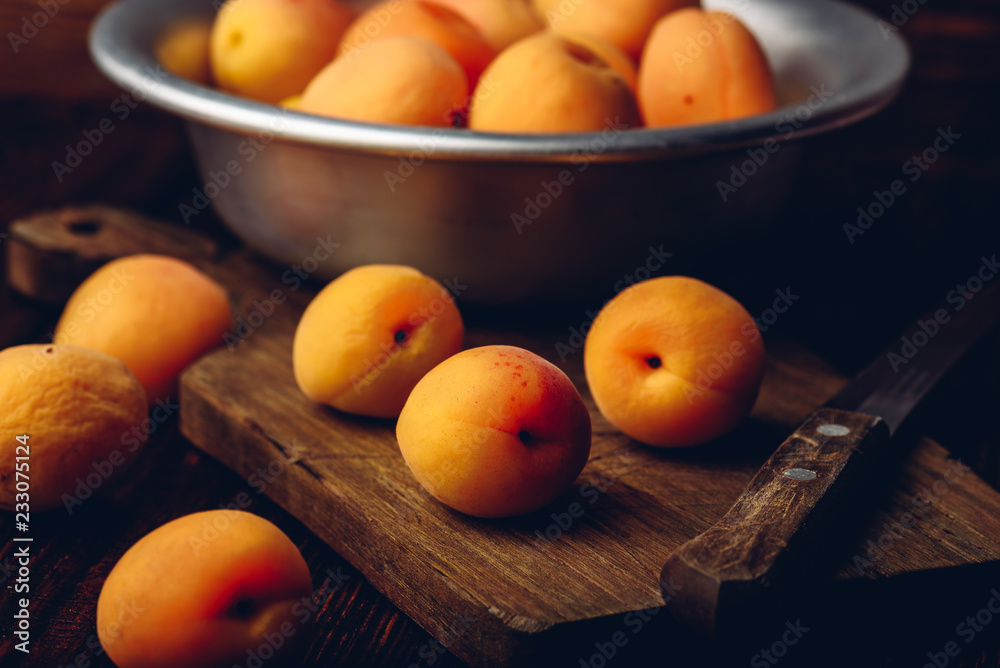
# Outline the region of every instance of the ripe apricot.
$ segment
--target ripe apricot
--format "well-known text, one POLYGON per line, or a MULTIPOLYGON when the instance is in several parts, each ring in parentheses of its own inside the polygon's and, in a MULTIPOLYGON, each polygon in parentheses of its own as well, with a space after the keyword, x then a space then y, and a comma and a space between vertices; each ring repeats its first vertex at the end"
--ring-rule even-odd
POLYGON ((645 122, 650 127, 716 122, 767 112, 775 108, 774 82, 767 59, 753 34, 735 17, 728 13, 687 8, 670 14, 659 21, 649 39, 640 64, 638 94, 645 122))
POLYGON ((192 361, 220 343, 230 324, 231 316, 227 295, 221 286, 187 262, 175 258, 156 255, 132 255, 112 261, 100 268, 80 285, 68 301, 55 330, 55 341, 99 350, 125 362, 145 388, 150 403, 176 393, 177 376, 192 361))
POLYGON ((668 447, 698 445, 727 433, 743 420, 754 404, 763 375, 765 354, 760 332, 749 313, 730 295, 700 280, 680 276, 654 278, 626 288, 600 310, 585 338, 584 359, 586 378, 598 409, 612 424, 631 437, 650 445, 668 447))
POLYGON ((346 272, 325 287, 308 305, 297 327, 293 345, 293 366, 297 384, 309 398, 346 412, 376 417, 397 417, 411 390, 426 372, 461 348, 465 327, 450 292, 433 279, 410 267, 395 265, 365 265, 346 272))
POLYGON ((123 447, 123 438, 147 417, 147 402, 143 388, 131 371, 119 360, 98 351, 73 346, 40 344, 16 346, 0 352, 0 443, 0 507, 13 510, 24 497, 16 498, 18 479, 30 482, 30 510, 47 510, 63 504, 66 497, 78 501, 74 496, 78 487, 85 487, 91 493, 96 487, 87 476, 99 475, 98 484, 118 475, 134 458, 138 447, 123 447), (16 478, 16 471, 26 472, 25 478, 16 478))
POLYGON ((620 73, 585 46, 549 32, 543 32, 521 40, 501 53, 483 74, 483 81, 490 83, 490 93, 473 95, 469 112, 469 127, 474 130, 493 132, 518 132, 525 133, 598 131, 612 125, 616 127, 640 125, 636 102, 627 82, 620 73))
POLYGON ((334 57, 341 36, 355 17, 355 11, 337 0, 227 0, 220 10, 213 25, 211 40, 211 62, 215 80, 221 88, 260 101, 274 103, 301 92, 312 78, 334 57))
POLYGON ((562 32, 561 36, 574 43, 579 44, 591 50, 594 54, 621 74, 634 94, 637 88, 637 69, 635 63, 628 55, 612 42, 597 36, 585 33, 562 32))
POLYGON ((474 86, 480 75, 496 53, 483 36, 471 23, 450 8, 422 0, 385 0, 374 5, 354 21, 343 36, 338 52, 339 57, 355 58, 370 45, 384 38, 396 36, 418 37, 432 41, 449 52, 466 73, 470 87, 474 86))
POLYGON ((588 461, 591 443, 590 415, 572 381, 556 366, 532 352, 512 346, 495 345, 471 349, 452 356, 427 373, 414 388, 399 417, 396 432, 402 455, 419 483, 435 498, 460 512, 479 517, 501 517, 517 515, 539 510, 567 490, 588 461))
POLYGON ((536 9, 553 31, 560 32, 592 34, 612 42, 637 61, 654 25, 660 18, 682 7, 699 6, 699 0, 571 0, 534 0, 536 9))
POLYGON ((378 40, 354 57, 341 56, 325 67, 308 86, 300 99, 297 110, 342 119, 381 123, 451 127, 453 115, 464 109, 469 91, 465 73, 450 55, 438 45, 425 39, 406 37, 393 37, 378 40))
POLYGON ((315 615, 302 615, 312 593, 310 570, 295 544, 274 524, 249 512, 222 509, 185 515, 157 528, 130 547, 109 573, 98 598, 96 620, 98 640, 118 668, 227 668, 248 663, 247 656, 276 657, 273 665, 292 665, 282 660, 304 636, 315 615))
POLYGON ((182 78, 204 85, 209 85, 211 78, 210 47, 211 24, 201 21, 188 21, 171 26, 156 44, 155 53, 157 58, 166 70, 182 78))
POLYGON ((437 4, 448 7, 461 15, 477 28, 494 49, 499 52, 519 40, 543 29, 544 25, 528 0, 433 0, 437 4))

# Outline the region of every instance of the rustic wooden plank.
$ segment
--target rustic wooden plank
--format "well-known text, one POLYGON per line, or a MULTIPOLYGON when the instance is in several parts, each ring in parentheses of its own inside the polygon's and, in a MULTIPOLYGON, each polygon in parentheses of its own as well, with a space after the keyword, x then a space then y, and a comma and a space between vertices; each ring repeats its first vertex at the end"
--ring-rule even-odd
MULTIPOLYGON (((184 373, 181 385, 181 429, 192 442, 243 476, 278 460, 290 469, 280 484, 269 486, 266 493, 354 564, 375 586, 436 637, 454 640, 450 650, 474 665, 509 665, 543 661, 557 643, 585 642, 601 624, 660 601, 658 572, 671 551, 720 519, 770 453, 801 419, 845 382, 811 354, 790 344, 772 344, 763 390, 751 419, 734 433, 700 450, 666 451, 643 447, 617 432, 600 416, 587 392, 579 355, 560 364, 583 392, 595 426, 591 460, 573 488, 544 510, 521 518, 488 521, 462 516, 429 498, 411 476, 396 446, 392 422, 351 417, 307 401, 296 387, 291 370, 291 340, 302 308, 312 294, 306 287, 295 291, 238 257, 217 267, 217 278, 242 292, 240 317, 250 324, 243 341, 207 356, 184 373), (284 298, 266 317, 252 316, 274 290, 284 298), (477 620, 456 634, 456 615, 477 620), (569 514, 575 502, 584 510, 578 518, 569 514)), ((828 578, 843 581, 874 580, 1000 560, 1000 496, 972 473, 955 466, 940 445, 920 439, 902 463, 883 474, 885 489, 853 546, 844 548, 828 578), (887 528, 900 523, 907 512, 918 518, 913 526, 887 538, 887 528), (919 502, 914 498, 937 485, 940 493, 919 502)), ((471 321, 466 346, 503 342, 524 346, 548 358, 560 334, 534 330, 519 319, 512 328, 479 328, 471 321)))
POLYGON ((102 265, 115 258, 138 253, 152 253, 169 255, 195 262, 208 260, 218 252, 216 242, 200 234, 175 225, 164 224, 119 208, 94 205, 64 208, 40 213, 14 221, 11 225, 6 245, 7 284, 23 295, 42 301, 63 304, 79 284, 102 265))

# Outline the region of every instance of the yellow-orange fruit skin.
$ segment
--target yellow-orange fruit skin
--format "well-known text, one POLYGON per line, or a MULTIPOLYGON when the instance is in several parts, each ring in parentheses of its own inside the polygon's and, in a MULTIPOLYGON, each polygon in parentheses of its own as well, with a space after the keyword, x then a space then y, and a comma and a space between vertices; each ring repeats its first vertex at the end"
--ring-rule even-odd
POLYGON ((550 29, 559 32, 592 34, 613 43, 634 59, 638 60, 652 28, 659 19, 681 8, 701 6, 699 0, 587 0, 567 2, 563 0, 535 0, 536 11, 544 18, 550 29))
POLYGON ((55 330, 55 341, 102 351, 125 362, 145 388, 150 403, 176 395, 177 377, 184 368, 207 351, 223 342, 223 337, 232 322, 227 293, 219 284, 187 262, 168 256, 139 254, 113 260, 99 269, 81 284, 69 299, 55 330))
POLYGON ((445 49, 465 71, 470 86, 474 86, 483 71, 496 54, 483 35, 465 18, 448 7, 423 0, 386 0, 372 6, 355 20, 344 34, 338 50, 338 58, 353 58, 381 39, 403 36, 426 39, 445 49))
POLYGON ((617 71, 627 83, 631 91, 635 93, 637 89, 638 72, 635 64, 631 57, 610 41, 590 34, 563 32, 561 36, 570 41, 581 45, 592 51, 595 55, 617 71))
POLYGON ((716 122, 765 113, 774 109, 776 104, 773 78, 767 58, 753 34, 735 17, 724 12, 684 9, 663 18, 655 27, 646 46, 639 69, 638 97, 644 120, 648 127, 661 127, 716 122))
POLYGON ((215 81, 221 88, 252 99, 275 104, 288 97, 300 93, 314 76, 335 57, 340 38, 356 16, 355 10, 337 0, 228 0, 221 8, 213 25, 210 44, 212 72, 215 81))
POLYGON ((477 28, 487 41, 498 53, 517 41, 543 29, 544 25, 528 0, 432 0, 437 4, 448 7, 461 15, 477 28))
POLYGON ((766 361, 762 337, 752 317, 737 301, 716 287, 693 278, 673 276, 651 279, 626 288, 600 310, 585 338, 584 359, 586 378, 598 409, 611 424, 638 441, 654 446, 675 447, 701 445, 730 431, 744 419, 755 403, 766 361))
POLYGON ((453 115, 464 108, 468 95, 468 85, 465 73, 448 53, 436 44, 423 39, 407 37, 389 37, 373 43, 357 55, 340 57, 328 65, 308 86, 298 102, 297 110, 347 120, 404 125, 448 127, 452 125, 453 115))
POLYGON ((469 128, 477 131, 515 133, 584 132, 608 129, 619 130, 640 125, 640 117, 634 95, 622 75, 588 48, 552 33, 543 32, 521 40, 500 54, 484 73, 478 90, 473 96, 469 113, 469 128))
POLYGON ((101 486, 110 478, 117 478, 139 451, 138 447, 126 447, 121 439, 147 417, 146 396, 140 383, 122 362, 106 354, 74 346, 31 344, 0 350, 0 438, 4 444, 0 456, 0 507, 10 510, 26 510, 16 506, 26 498, 18 498, 18 482, 27 482, 30 511, 43 511, 64 505, 69 497, 68 511, 76 505, 78 486, 94 491, 92 483, 82 482, 99 470, 101 486))
POLYGON ((312 592, 309 569, 294 543, 275 525, 253 514, 235 510, 211 510, 183 516, 157 528, 129 548, 108 575, 97 601, 97 633, 102 647, 119 668, 225 668, 245 664, 249 653, 268 643, 277 661, 305 636, 315 615, 303 621, 302 611, 312 592))
POLYGON ((414 388, 397 422, 396 435, 404 458, 417 480, 433 496, 451 508, 472 516, 491 518, 519 515, 540 509, 565 492, 586 465, 590 451, 591 427, 589 413, 571 380, 561 370, 539 356, 520 348, 496 345, 465 350, 435 367, 414 388))
POLYGON ((155 51, 157 58, 166 70, 182 78, 207 86, 211 80, 210 41, 211 25, 201 21, 179 23, 170 27, 164 36, 158 41, 155 51))
POLYGON ((307 307, 297 327, 293 344, 293 369, 298 386, 308 398, 345 412, 375 417, 390 418, 398 416, 410 392, 423 375, 439 363, 461 349, 464 332, 461 316, 450 293, 440 283, 412 268, 399 265, 366 265, 348 271, 326 286, 307 307))

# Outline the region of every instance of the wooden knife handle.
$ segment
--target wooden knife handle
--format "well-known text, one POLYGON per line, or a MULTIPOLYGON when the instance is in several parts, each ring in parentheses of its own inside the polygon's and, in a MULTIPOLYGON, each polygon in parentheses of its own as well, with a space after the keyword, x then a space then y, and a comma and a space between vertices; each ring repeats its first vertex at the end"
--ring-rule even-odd
POLYGON ((663 569, 661 580, 665 604, 681 622, 709 637, 717 633, 720 616, 742 607, 765 592, 794 582, 814 559, 823 545, 823 538, 843 520, 841 512, 889 439, 889 429, 880 417, 823 407, 811 414, 766 462, 725 516, 708 530, 671 553, 663 569))

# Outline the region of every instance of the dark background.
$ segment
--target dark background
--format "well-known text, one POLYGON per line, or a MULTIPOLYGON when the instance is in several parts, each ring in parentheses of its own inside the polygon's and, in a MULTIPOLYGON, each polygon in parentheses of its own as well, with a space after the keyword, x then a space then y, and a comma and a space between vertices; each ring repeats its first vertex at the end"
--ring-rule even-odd
MULTIPOLYGON (((911 76, 898 100, 875 117, 808 142, 793 193, 766 235, 749 243, 720 243, 707 255, 702 276, 737 296, 753 315, 770 306, 775 288, 788 288, 801 297, 767 335, 798 339, 846 374, 851 374, 898 337, 898 333, 977 271, 982 259, 1000 253, 997 207, 1000 178, 996 125, 1000 62, 1000 5, 993 0, 926 0, 900 30, 914 52, 911 76), (940 128, 950 128, 962 137, 852 245, 842 226, 902 174, 903 164, 932 143, 940 128)), ((92 69, 84 49, 85 30, 100 1, 71 0, 42 32, 14 55, 5 36, 0 47, 0 231, 18 217, 65 204, 98 202, 125 205, 166 220, 180 220, 175 206, 200 184, 180 121, 143 105, 104 140, 82 167, 58 181, 50 165, 106 115, 118 92, 92 69)), ((69 665, 79 653, 94 666, 110 665, 88 641, 94 631, 94 607, 103 578, 126 547, 167 518, 230 503, 247 484, 187 444, 170 424, 157 436, 143 465, 156 494, 126 484, 112 500, 89 502, 72 521, 62 516, 38 521, 33 577, 42 587, 33 597, 33 666, 69 665)), ((814 633, 798 658, 805 665, 921 665, 953 635, 955 622, 985 603, 985 593, 1000 582, 995 572, 975 572, 942 590, 940 582, 904 584, 860 608, 848 602, 827 612, 845 625, 814 633), (845 656, 840 634, 855 634, 872 642, 869 654, 845 656)), ((279 524, 301 546, 319 585, 326 570, 341 568, 353 578, 322 606, 323 622, 307 651, 326 665, 408 665, 431 638, 371 587, 348 564, 267 499, 258 498, 251 509, 279 524)), ((935 391, 916 422, 997 488, 1000 473, 997 415, 1000 349, 996 335, 984 343, 935 391)), ((3 293, 0 297, 0 327, 6 343, 43 340, 58 312, 3 293), (42 315, 42 320, 21 317, 26 311, 42 315)), ((948 665, 1000 666, 999 626, 988 630, 948 665)), ((32 1, 1 0, 0 37, 20 28, 22 17, 38 10, 32 1)), ((5 621, 0 634, 0 665, 16 664, 5 621)), ((887 20, 894 9, 890 0, 867 0, 861 4, 887 20)), ((666 665, 654 655, 616 659, 620 665, 666 665)), ((201 214, 200 228, 227 239, 219 223, 201 214)), ((580 305, 566 305, 567 326, 579 321, 580 305)), ((13 549, 0 545, 0 567, 13 549)), ((435 665, 460 665, 451 655, 435 665)), ((6 537, 11 531, 7 517, 0 519, 6 537)), ((10 603, 4 592, 3 620, 10 603)), ((703 666, 717 661, 705 654, 703 666)))

